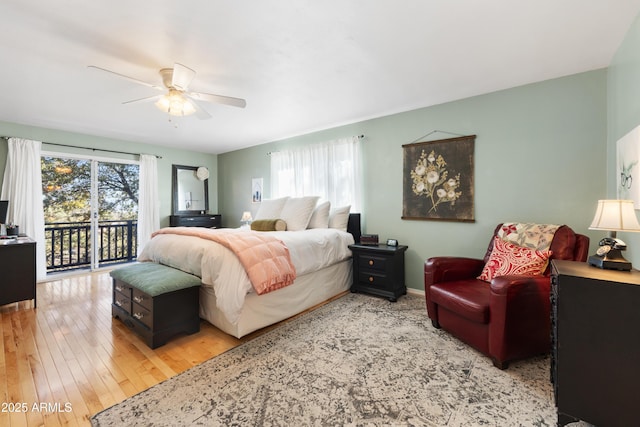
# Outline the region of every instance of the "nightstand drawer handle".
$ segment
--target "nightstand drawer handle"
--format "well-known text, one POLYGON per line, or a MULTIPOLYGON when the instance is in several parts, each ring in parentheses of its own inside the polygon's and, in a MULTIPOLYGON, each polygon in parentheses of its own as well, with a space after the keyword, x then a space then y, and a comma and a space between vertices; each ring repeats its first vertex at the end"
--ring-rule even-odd
POLYGON ((117 291, 122 292, 124 288, 120 286, 116 285, 115 288, 117 291))
POLYGON ((144 314, 136 312, 136 313, 133 314, 133 317, 139 320, 141 320, 144 316, 144 314))
POLYGON ((370 283, 374 282, 374 278, 373 276, 369 276, 369 282, 372 282, 370 283))
POLYGON ((118 300, 115 300, 115 304, 118 306, 122 307, 122 303, 118 300))
POLYGON ((372 260, 369 260, 368 264, 371 266, 375 265, 374 264, 374 260, 370 259, 372 260))
POLYGON ((136 303, 140 303, 146 299, 142 296, 134 296, 134 298, 133 298, 136 303))

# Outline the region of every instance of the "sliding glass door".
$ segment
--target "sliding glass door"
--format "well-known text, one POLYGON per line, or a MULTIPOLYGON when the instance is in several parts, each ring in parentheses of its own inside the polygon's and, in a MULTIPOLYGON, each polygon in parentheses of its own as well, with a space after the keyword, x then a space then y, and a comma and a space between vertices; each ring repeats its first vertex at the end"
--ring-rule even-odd
POLYGON ((44 154, 41 160, 43 185, 43 199, 45 218, 45 232, 48 272, 56 272, 80 269, 96 269, 103 266, 135 260, 135 254, 137 227, 139 166, 136 162, 125 163, 118 160, 44 154))

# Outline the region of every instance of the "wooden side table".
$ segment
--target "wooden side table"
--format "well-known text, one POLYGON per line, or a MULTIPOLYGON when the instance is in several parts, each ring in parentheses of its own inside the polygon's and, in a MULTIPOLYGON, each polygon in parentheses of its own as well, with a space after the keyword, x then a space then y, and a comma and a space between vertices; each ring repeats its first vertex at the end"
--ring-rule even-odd
POLYGON ((408 246, 367 245, 355 244, 349 246, 353 254, 353 280, 350 292, 362 292, 385 297, 395 303, 399 297, 407 293, 405 281, 404 255, 408 246))

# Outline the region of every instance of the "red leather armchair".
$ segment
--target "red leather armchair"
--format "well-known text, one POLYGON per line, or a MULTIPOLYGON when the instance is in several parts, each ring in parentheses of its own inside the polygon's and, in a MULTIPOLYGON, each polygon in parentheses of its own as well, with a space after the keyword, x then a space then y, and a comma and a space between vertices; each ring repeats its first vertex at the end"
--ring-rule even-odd
MULTIPOLYGON (((510 275, 493 278, 490 283, 476 278, 482 271, 492 252, 494 239, 503 224, 499 224, 495 230, 483 259, 452 257, 434 257, 427 260, 424 267, 425 294, 427 311, 434 327, 443 329, 490 357, 497 368, 505 369, 510 361, 550 352, 550 286, 549 267, 543 276, 528 276, 510 275)), ((569 226, 560 226, 554 235, 550 248, 553 253, 550 259, 586 261, 589 247, 589 237, 574 232, 569 226)))

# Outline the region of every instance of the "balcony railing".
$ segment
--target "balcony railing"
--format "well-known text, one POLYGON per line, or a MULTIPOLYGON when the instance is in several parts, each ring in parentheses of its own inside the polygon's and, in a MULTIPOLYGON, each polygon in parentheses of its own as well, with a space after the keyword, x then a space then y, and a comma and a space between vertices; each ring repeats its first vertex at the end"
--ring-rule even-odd
MULTIPOLYGON (((45 235, 47 262, 47 272, 55 272, 87 268, 91 267, 92 246, 90 222, 70 222, 66 223, 45 223, 45 235)), ((98 221, 98 263, 102 266, 134 261, 136 257, 137 237, 137 220, 128 220, 118 221, 113 220, 109 221, 98 221)))

